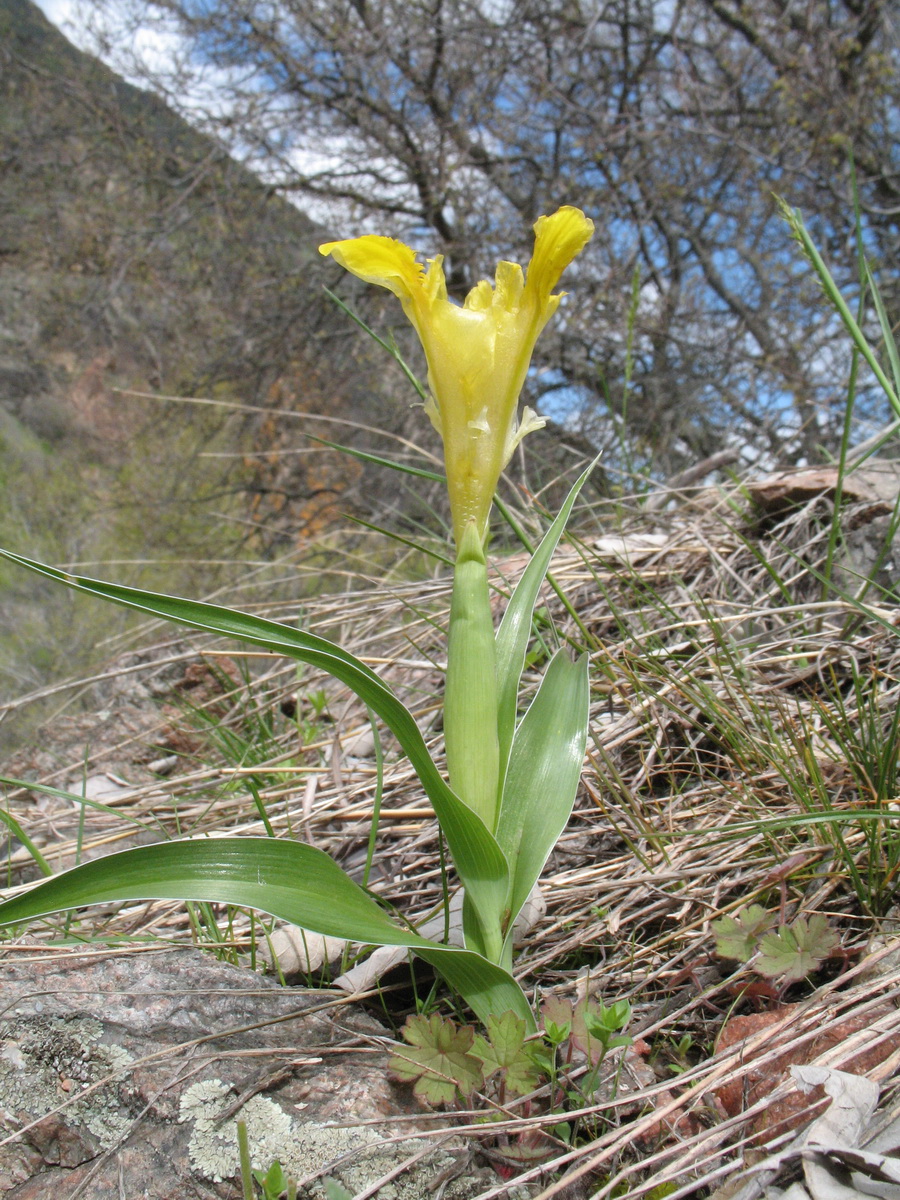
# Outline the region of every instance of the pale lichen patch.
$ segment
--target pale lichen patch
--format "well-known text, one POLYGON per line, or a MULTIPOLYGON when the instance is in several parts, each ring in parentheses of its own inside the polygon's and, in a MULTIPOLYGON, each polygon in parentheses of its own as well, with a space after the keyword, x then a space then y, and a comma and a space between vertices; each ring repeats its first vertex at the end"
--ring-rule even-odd
MULTIPOLYGON (((200 1174, 217 1183, 238 1174, 239 1164, 235 1118, 218 1123, 219 1114, 223 1111, 231 1088, 219 1080, 199 1081, 184 1091, 180 1103, 180 1121, 194 1121, 189 1145, 191 1163, 200 1174)), ((265 1170, 277 1159, 284 1162, 284 1147, 291 1140, 292 1122, 287 1113, 271 1100, 256 1095, 240 1108, 239 1118, 246 1123, 251 1157, 254 1166, 265 1170)))
POLYGON ((69 1019, 29 1015, 13 1017, 0 1023, 0 1108, 39 1118, 63 1107, 66 1124, 85 1127, 105 1149, 115 1145, 129 1130, 132 1120, 120 1096, 116 1078, 132 1057, 122 1047, 102 1043, 103 1026, 97 1021, 81 1017, 69 1019), (111 1079, 96 1089, 92 1085, 111 1079))
MULTIPOLYGON (((252 1166, 265 1172, 277 1159, 288 1175, 298 1180, 325 1169, 353 1192, 363 1190, 423 1149, 420 1142, 389 1143, 365 1126, 351 1128, 292 1119, 279 1105, 261 1096, 252 1097, 233 1117, 217 1125, 218 1116, 227 1106, 230 1088, 218 1078, 193 1084, 182 1094, 179 1120, 195 1123, 190 1141, 190 1161, 199 1174, 217 1183, 240 1174, 235 1122, 239 1119, 246 1121, 252 1166), (348 1162, 339 1161, 355 1151, 359 1152, 348 1162)), ((379 1200, 419 1200, 429 1193, 427 1181, 452 1168, 457 1161, 452 1154, 439 1150, 383 1187, 378 1194, 379 1200)), ((482 1190, 481 1184, 473 1190, 471 1181, 451 1178, 442 1194, 448 1200, 464 1200, 482 1190)), ((309 1200, 322 1200, 326 1194, 320 1180, 303 1189, 300 1195, 309 1200)))

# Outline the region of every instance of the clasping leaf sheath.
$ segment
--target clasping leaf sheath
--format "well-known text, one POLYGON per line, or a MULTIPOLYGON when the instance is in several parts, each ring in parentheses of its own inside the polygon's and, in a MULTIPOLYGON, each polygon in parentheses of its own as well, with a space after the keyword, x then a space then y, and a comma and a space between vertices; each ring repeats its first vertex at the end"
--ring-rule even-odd
POLYGON ((497 724, 498 705, 495 643, 484 548, 473 521, 465 531, 456 561, 450 615, 447 671, 444 702, 444 728, 449 780, 456 794, 480 817, 491 832, 495 829, 498 813, 499 755, 497 724))

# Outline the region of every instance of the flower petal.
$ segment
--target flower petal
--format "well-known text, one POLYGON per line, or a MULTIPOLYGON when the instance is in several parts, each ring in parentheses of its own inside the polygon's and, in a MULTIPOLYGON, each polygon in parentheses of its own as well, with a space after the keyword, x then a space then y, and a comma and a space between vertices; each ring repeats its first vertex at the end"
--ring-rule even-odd
POLYGON ((368 235, 362 237, 323 244, 319 248, 319 252, 326 256, 330 255, 343 267, 364 281, 386 287, 402 300, 412 300, 422 293, 425 277, 424 266, 417 261, 415 251, 396 239, 380 236, 368 235))
POLYGON ((500 261, 495 271, 495 283, 494 306, 514 314, 520 306, 524 290, 524 281, 522 269, 519 264, 506 261, 500 261))
POLYGON ((504 466, 508 463, 515 449, 521 440, 528 434, 546 426, 546 418, 536 413, 531 407, 527 405, 523 407, 521 417, 517 425, 514 424, 508 432, 504 450, 504 466))
POLYGON ((540 217, 534 226, 535 238, 534 253, 526 274, 526 290, 536 302, 541 303, 549 299, 563 272, 591 238, 594 228, 593 222, 578 209, 570 206, 564 206, 552 215, 540 217))

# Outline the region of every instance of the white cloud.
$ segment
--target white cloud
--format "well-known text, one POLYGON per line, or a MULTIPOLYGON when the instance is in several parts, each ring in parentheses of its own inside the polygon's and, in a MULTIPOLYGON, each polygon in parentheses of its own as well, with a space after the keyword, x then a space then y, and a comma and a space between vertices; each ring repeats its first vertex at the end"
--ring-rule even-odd
POLYGON ((139 86, 146 86, 146 79, 129 66, 140 63, 150 73, 170 67, 180 52, 184 52, 184 43, 172 27, 166 28, 161 20, 152 24, 142 23, 125 33, 127 18, 124 6, 119 12, 115 5, 93 11, 88 15, 79 0, 34 0, 49 20, 79 49, 98 56, 120 75, 139 86), (115 49, 120 43, 122 52, 117 54, 115 49))
POLYGON ((82 49, 89 50, 89 46, 86 33, 77 20, 77 0, 34 0, 37 5, 51 22, 64 33, 67 38, 82 49))
POLYGON ((71 5, 70 0, 36 0, 37 5, 53 23, 59 26, 65 21, 71 10, 71 5))

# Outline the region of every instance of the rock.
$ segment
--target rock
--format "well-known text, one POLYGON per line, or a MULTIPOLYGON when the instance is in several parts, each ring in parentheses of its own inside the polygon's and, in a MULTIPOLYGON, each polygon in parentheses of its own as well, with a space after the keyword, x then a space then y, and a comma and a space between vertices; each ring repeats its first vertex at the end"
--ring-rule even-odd
POLYGON ((853 470, 850 478, 859 480, 860 485, 875 493, 876 497, 892 507, 900 490, 900 463, 895 460, 880 458, 869 458, 860 467, 853 470))
MULTIPOLYGON (((748 494, 758 507, 768 514, 779 515, 794 506, 807 503, 818 496, 834 497, 838 479, 838 467, 820 468, 778 472, 763 479, 749 482, 746 486, 748 494)), ((868 479, 863 478, 861 472, 845 474, 842 490, 844 503, 876 502, 880 497, 868 479)))
POLYGON ((878 604, 884 597, 896 597, 900 588, 900 554, 892 516, 880 510, 870 519, 856 524, 850 523, 844 534, 842 551, 837 560, 832 576, 833 583, 841 591, 852 597, 869 581, 875 586, 866 593, 865 601, 878 604))
MULTIPOLYGON (((875 585, 866 598, 877 603, 879 596, 894 594, 900 583, 900 559, 892 514, 900 487, 900 467, 890 460, 872 459, 858 469, 845 472, 842 485, 842 537, 831 578, 837 591, 852 597, 868 581, 875 585)), ((748 495, 766 517, 781 518, 793 508, 807 504, 820 496, 834 501, 838 479, 838 467, 828 467, 780 472, 746 484, 748 495)))
POLYGON ((606 535, 595 540, 592 545, 600 559, 611 559, 626 565, 630 565, 660 552, 671 542, 670 535, 651 532, 638 532, 624 536, 606 535))
POLYGON ((339 961, 349 945, 345 940, 326 936, 289 925, 274 929, 266 944, 260 944, 259 955, 263 961, 277 967, 287 980, 308 976, 339 961))
MULTIPOLYGON (((246 1119, 256 1169, 267 1170, 276 1158, 297 1177, 331 1174, 355 1191, 366 1187, 424 1148, 420 1141, 385 1142, 397 1130, 397 1116, 415 1116, 412 1100, 389 1083, 380 1044, 386 1033, 374 1019, 334 995, 279 987, 274 981, 214 960, 190 949, 107 953, 42 949, 10 951, 0 966, 0 1193, 7 1200, 43 1200, 62 1189, 67 1200, 102 1200, 121 1195, 136 1200, 238 1200, 236 1119, 246 1119)), ((391 1182, 393 1200, 420 1200, 436 1177, 447 1174, 446 1200, 475 1196, 497 1179, 480 1171, 450 1179, 469 1150, 452 1139, 391 1182)), ((320 1179, 310 1178, 299 1195, 319 1200, 324 1194, 320 1179)))
MULTIPOLYGON (((850 1016, 834 1025, 830 1025, 815 1037, 795 1042, 796 1032, 786 1021, 794 1012, 800 1017, 805 1011, 803 1004, 785 1004, 768 1011, 732 1017, 726 1023, 718 1039, 717 1050, 721 1051, 738 1045, 773 1027, 778 1027, 772 1038, 744 1051, 739 1074, 715 1090, 715 1096, 729 1117, 735 1117, 767 1096, 789 1077, 790 1067, 808 1065, 827 1051, 837 1047, 893 1011, 888 1004, 864 1013, 850 1016), (782 1048, 780 1053, 772 1058, 772 1050, 782 1048)), ((797 1127, 808 1120, 811 1102, 808 1096, 796 1091, 770 1103, 752 1122, 751 1131, 761 1143, 774 1129, 781 1133, 797 1127)), ((864 1047, 840 1065, 855 1074, 866 1075, 890 1057, 896 1047, 884 1039, 873 1039, 872 1047, 864 1047)))
POLYGON ((900 906, 894 905, 886 915, 878 922, 877 933, 870 937, 860 971, 860 979, 874 984, 883 977, 891 975, 900 969, 900 906))

